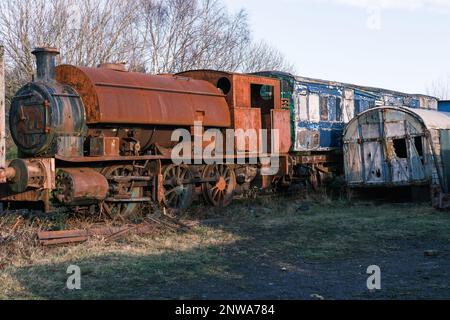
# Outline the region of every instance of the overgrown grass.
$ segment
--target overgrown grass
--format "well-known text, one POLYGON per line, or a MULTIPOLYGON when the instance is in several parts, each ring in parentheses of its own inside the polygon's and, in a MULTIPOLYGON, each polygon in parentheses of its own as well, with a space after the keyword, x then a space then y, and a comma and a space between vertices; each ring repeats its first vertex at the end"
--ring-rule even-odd
MULTIPOLYGON (((324 199, 307 202, 300 199, 284 198, 274 199, 264 198, 252 201, 240 201, 225 209, 197 208, 191 212, 190 217, 211 217, 224 219, 211 226, 201 224, 185 234, 163 231, 147 237, 131 236, 116 243, 108 243, 101 239, 94 239, 81 245, 53 248, 42 248, 32 239, 36 228, 52 226, 28 221, 19 230, 19 243, 0 244, 0 299, 23 298, 39 299, 56 298, 70 299, 75 298, 202 298, 192 293, 197 291, 186 284, 199 285, 218 290, 231 281, 238 281, 242 275, 240 271, 246 264, 263 263, 275 266, 300 259, 311 262, 325 262, 376 252, 381 253, 396 250, 402 241, 450 241, 450 213, 436 211, 427 205, 397 204, 376 205, 368 203, 349 204, 344 201, 331 201, 324 199), (83 274, 81 291, 68 291, 65 287, 67 267, 72 264, 80 266, 83 274)), ((0 221, 0 231, 4 236, 16 219, 2 217, 0 221)))

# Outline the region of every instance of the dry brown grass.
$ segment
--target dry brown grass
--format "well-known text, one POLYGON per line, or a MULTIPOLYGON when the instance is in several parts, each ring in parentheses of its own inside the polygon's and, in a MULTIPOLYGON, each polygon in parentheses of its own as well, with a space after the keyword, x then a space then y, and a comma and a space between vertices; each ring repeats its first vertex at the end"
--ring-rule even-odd
MULTIPOLYGON (((336 258, 387 250, 395 245, 395 241, 425 240, 449 242, 450 214, 435 211, 426 205, 376 205, 368 203, 352 204, 342 201, 331 201, 324 194, 308 200, 292 198, 262 198, 252 201, 240 201, 225 209, 206 208, 202 206, 194 207, 187 216, 193 228, 186 232, 177 232, 160 228, 153 234, 142 236, 130 235, 115 242, 108 242, 102 238, 93 238, 83 244, 55 247, 41 247, 35 238, 38 230, 52 230, 64 227, 70 229, 83 229, 93 227, 93 222, 65 217, 25 219, 11 238, 0 245, 0 299, 17 299, 130 298, 164 298, 164 291, 190 279, 233 279, 240 276, 235 273, 235 261, 254 261, 267 256, 282 256, 281 260, 273 261, 274 266, 283 262, 284 268, 290 268, 289 260, 301 258, 307 261, 329 261, 336 258), (68 293, 64 288, 66 277, 65 270, 71 264, 79 264, 90 289, 68 293), (153 288, 152 294, 141 292, 150 282, 153 288), (213 219, 213 224, 205 224, 198 219, 213 219)), ((0 217, 0 232, 3 238, 9 238, 11 229, 17 221, 17 216, 0 217)), ((176 295, 175 290, 170 296, 176 295)))

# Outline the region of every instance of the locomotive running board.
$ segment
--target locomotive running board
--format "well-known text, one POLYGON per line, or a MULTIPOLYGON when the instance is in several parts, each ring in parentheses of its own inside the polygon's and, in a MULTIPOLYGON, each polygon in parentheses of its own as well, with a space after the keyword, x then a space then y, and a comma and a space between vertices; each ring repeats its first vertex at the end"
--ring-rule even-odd
MULTIPOLYGON (((56 154, 55 159, 66 162, 75 163, 85 163, 108 162, 126 162, 130 161, 163 160, 172 160, 171 157, 160 155, 131 156, 108 156, 86 157, 68 157, 57 155, 56 154)), ((222 159, 245 159, 249 160, 250 159, 257 160, 261 157, 266 157, 269 155, 247 154, 241 155, 230 155, 232 156, 224 155, 222 159)), ((275 154, 274 157, 281 157, 286 156, 283 154, 275 154)), ((215 160, 213 159, 202 159, 205 160, 215 160)))

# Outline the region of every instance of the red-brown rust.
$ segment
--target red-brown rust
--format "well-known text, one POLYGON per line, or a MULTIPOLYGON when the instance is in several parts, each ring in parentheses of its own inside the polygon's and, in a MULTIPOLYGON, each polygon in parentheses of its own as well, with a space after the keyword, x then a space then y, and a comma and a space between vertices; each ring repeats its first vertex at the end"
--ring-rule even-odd
POLYGON ((279 148, 278 152, 281 154, 289 153, 291 146, 291 138, 290 115, 290 110, 278 109, 274 109, 276 110, 272 110, 272 129, 278 130, 279 139, 279 148))
POLYGON ((106 68, 89 68, 63 65, 56 68, 56 77, 58 82, 73 86, 81 96, 86 110, 87 124, 94 124, 159 125, 182 126, 192 126, 198 113, 204 114, 203 120, 206 127, 228 127, 230 123, 229 111, 224 97, 219 90, 206 81, 199 81, 183 77, 169 76, 154 76, 141 73, 123 72, 106 68))
MULTIPOLYGON (((255 129, 259 137, 259 129, 275 129, 279 130, 279 144, 280 148, 279 153, 289 153, 291 142, 290 111, 285 109, 287 102, 282 103, 280 91, 280 81, 277 79, 252 75, 225 72, 210 70, 196 70, 180 73, 180 75, 200 80, 205 80, 221 89, 226 96, 227 102, 229 106, 232 120, 232 126, 235 130, 242 129, 245 131, 251 129, 255 129), (272 88, 272 95, 263 97, 263 87, 272 88)), ((245 151, 249 151, 248 140, 245 147, 245 151)), ((268 142, 270 148, 270 139, 268 142)))
POLYGON ((280 85, 280 81, 277 79, 252 75, 233 73, 211 70, 197 70, 193 71, 188 71, 180 73, 180 75, 200 80, 205 80, 218 87, 219 80, 223 78, 227 79, 230 83, 231 87, 229 92, 225 92, 227 101, 230 108, 241 108, 260 107, 251 105, 251 84, 261 85, 265 85, 274 87, 274 108, 279 110, 282 106, 281 104, 280 85))

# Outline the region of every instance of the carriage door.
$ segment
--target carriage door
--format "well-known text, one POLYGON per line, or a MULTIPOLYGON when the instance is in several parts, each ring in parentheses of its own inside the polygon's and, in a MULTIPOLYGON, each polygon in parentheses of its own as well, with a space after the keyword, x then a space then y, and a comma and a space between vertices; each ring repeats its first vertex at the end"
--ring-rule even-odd
POLYGON ((444 192, 449 192, 450 180, 450 130, 440 130, 441 155, 443 167, 444 185, 442 186, 444 190, 444 192))
POLYGON ((362 137, 361 152, 363 156, 363 175, 365 183, 377 185, 384 182, 386 178, 384 167, 384 156, 383 143, 379 137, 383 137, 383 126, 380 120, 380 114, 379 112, 373 113, 367 116, 366 121, 360 123, 360 136, 362 137))

